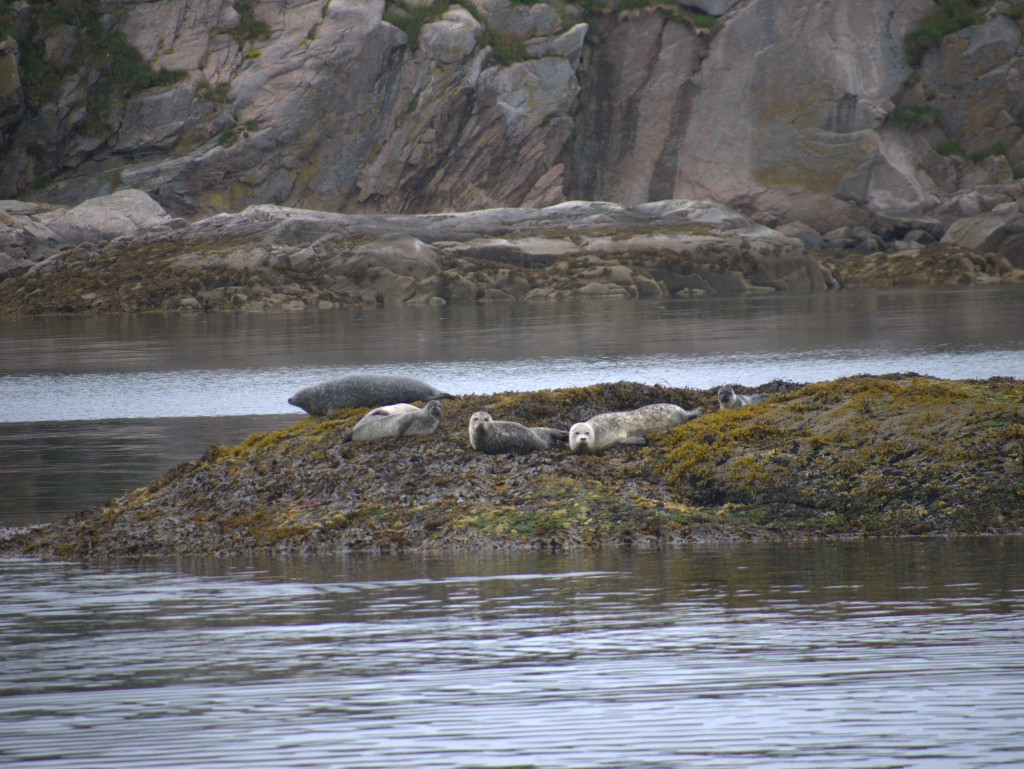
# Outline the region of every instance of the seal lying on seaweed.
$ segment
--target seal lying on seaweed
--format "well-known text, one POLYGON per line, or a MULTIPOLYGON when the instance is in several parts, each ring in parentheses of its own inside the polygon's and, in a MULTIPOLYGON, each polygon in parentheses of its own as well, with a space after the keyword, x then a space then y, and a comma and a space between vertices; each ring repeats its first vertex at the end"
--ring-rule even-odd
POLYGON ((717 396, 720 408, 727 409, 732 409, 747 405, 763 402, 768 396, 761 394, 748 394, 750 395, 737 394, 731 386, 726 385, 719 388, 717 396))
POLYGON ((438 400, 431 400, 422 409, 406 404, 396 404, 400 406, 409 406, 389 413, 380 413, 394 407, 373 410, 359 420, 354 427, 348 439, 354 441, 366 441, 417 435, 428 435, 434 433, 439 425, 443 414, 443 404, 438 400))
POLYGON ((569 448, 575 453, 593 453, 618 444, 645 444, 645 436, 653 432, 668 429, 703 414, 700 408, 689 411, 677 405, 668 403, 659 403, 643 406, 630 411, 610 412, 597 415, 588 420, 572 425, 569 432, 569 448))
POLYGON ((471 446, 478 451, 490 454, 508 453, 513 454, 523 454, 548 448, 553 440, 565 441, 568 437, 567 431, 546 427, 529 427, 513 421, 494 420, 487 411, 478 411, 472 414, 469 424, 469 437, 471 446))

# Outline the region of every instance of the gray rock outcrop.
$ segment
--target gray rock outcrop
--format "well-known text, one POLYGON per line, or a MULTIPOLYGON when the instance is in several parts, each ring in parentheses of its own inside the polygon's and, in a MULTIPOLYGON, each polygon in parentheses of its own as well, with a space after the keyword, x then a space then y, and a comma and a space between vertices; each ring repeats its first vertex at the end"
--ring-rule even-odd
POLYGON ((1024 215, 1019 212, 1015 205, 998 207, 988 213, 959 219, 952 224, 943 237, 941 242, 959 246, 980 253, 1001 255, 1015 268, 1024 270, 1024 215))
POLYGON ((482 209, 461 213, 414 215, 343 214, 266 205, 250 207, 236 214, 220 214, 192 223, 169 217, 141 192, 90 201, 72 209, 22 209, 0 233, 0 245, 22 242, 22 255, 0 277, 0 307, 17 312, 88 311, 322 309, 344 304, 430 304, 487 301, 545 301, 575 298, 649 298, 778 291, 815 292, 836 286, 831 276, 798 240, 759 225, 732 209, 705 201, 672 200, 626 208, 612 203, 568 202, 538 209, 482 209), (94 219, 82 215, 127 198, 149 218, 111 216, 107 238, 83 239, 94 219))

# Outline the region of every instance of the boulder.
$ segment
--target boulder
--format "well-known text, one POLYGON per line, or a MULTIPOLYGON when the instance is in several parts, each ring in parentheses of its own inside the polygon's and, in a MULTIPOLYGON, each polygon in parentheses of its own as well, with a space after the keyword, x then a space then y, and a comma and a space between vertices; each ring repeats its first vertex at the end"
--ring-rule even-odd
POLYGON ((415 281, 440 272, 437 255, 434 249, 416 238, 400 235, 382 237, 354 249, 351 256, 345 262, 345 271, 383 268, 396 275, 410 277, 415 281))
POLYGON ((776 228, 780 233, 788 237, 798 238, 806 248, 823 248, 825 243, 821 235, 817 230, 802 222, 798 221, 794 221, 776 228))
POLYGON ((545 3, 527 4, 514 3, 509 0, 470 0, 483 18, 485 26, 493 30, 498 34, 514 38, 525 39, 538 36, 550 36, 560 31, 561 23, 555 9, 545 3))
POLYGON ((453 64, 467 57, 474 51, 480 25, 470 16, 468 21, 459 16, 452 20, 441 20, 425 25, 421 31, 420 47, 425 56, 447 64, 453 64))
POLYGON ((566 59, 574 68, 578 67, 586 34, 589 26, 583 22, 575 25, 562 34, 552 37, 535 38, 528 41, 525 46, 526 55, 531 58, 539 58, 545 56, 555 56, 566 59))
POLYGON ((132 235, 144 229, 168 222, 171 218, 163 208, 147 194, 141 190, 127 189, 105 196, 88 200, 70 209, 59 211, 44 219, 46 226, 68 243, 107 241, 120 236, 132 235))
POLYGON ((1010 234, 1009 223, 1014 220, 1024 221, 1024 216, 1016 215, 1011 217, 989 214, 984 214, 960 219, 952 223, 940 242, 960 246, 971 250, 983 252, 997 252, 1002 241, 1010 234))

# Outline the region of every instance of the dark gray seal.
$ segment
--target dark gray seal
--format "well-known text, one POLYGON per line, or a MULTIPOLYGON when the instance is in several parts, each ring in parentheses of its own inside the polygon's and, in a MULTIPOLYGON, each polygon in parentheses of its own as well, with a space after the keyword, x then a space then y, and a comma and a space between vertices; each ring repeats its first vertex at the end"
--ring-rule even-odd
POLYGON ((488 412, 479 411, 472 414, 469 424, 469 437, 471 446, 478 451, 490 454, 524 454, 548 448, 553 440, 567 441, 567 431, 546 427, 528 427, 519 423, 510 421, 494 420, 488 412))
POLYGON ((645 436, 656 431, 665 430, 688 421, 702 414, 702 409, 687 410, 675 404, 661 403, 643 406, 633 410, 598 414, 588 420, 572 425, 569 432, 569 447, 573 453, 594 453, 617 444, 641 445, 646 442, 645 436))
POLYGON ((413 377, 382 374, 353 374, 307 387, 300 390, 287 401, 314 416, 322 416, 341 409, 356 407, 378 407, 405 401, 426 401, 455 397, 413 377))
POLYGON ((725 409, 734 409, 746 405, 754 404, 762 402, 767 398, 767 395, 759 394, 754 394, 744 395, 735 393, 731 386, 726 385, 719 388, 717 396, 720 408, 725 409))
POLYGON ((359 420, 352 430, 351 441, 367 441, 418 435, 428 435, 434 433, 439 425, 443 414, 443 406, 440 400, 431 400, 422 409, 406 404, 398 404, 380 409, 375 409, 359 420), (380 413, 395 408, 399 409, 389 413, 380 413))

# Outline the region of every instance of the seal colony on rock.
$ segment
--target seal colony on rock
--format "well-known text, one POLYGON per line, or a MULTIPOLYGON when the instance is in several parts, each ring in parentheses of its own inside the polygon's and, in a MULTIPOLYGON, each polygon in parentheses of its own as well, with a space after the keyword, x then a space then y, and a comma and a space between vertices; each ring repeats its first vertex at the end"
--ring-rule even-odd
POLYGON ((671 428, 703 414, 702 409, 687 410, 677 405, 668 403, 659 403, 646 405, 630 411, 611 412, 599 414, 586 421, 573 424, 569 432, 569 449, 575 453, 594 453, 614 445, 623 444, 640 445, 646 443, 645 436, 651 433, 671 428))
POLYGON ((717 396, 720 408, 727 409, 732 409, 744 406, 763 402, 767 397, 767 395, 761 394, 751 394, 749 395, 737 394, 731 386, 725 385, 718 389, 717 396))
POLYGON ((359 420, 354 427, 350 437, 351 441, 367 441, 418 435, 429 435, 435 432, 440 423, 443 412, 443 404, 438 400, 432 400, 421 409, 409 404, 402 404, 374 409, 359 420))
POLYGON ((524 454, 548 448, 553 440, 565 441, 568 437, 567 431, 546 427, 528 427, 520 423, 511 421, 494 420, 487 411, 477 411, 471 415, 469 426, 469 440, 473 449, 488 454, 524 454))
POLYGON ((313 416, 322 416, 344 408, 363 407, 379 407, 406 401, 428 401, 455 397, 413 377, 382 374, 353 374, 303 388, 288 399, 289 403, 302 409, 313 416))
POLYGON ((213 446, 198 460, 180 464, 147 485, 54 524, 22 528, 5 539, 0 532, 0 556, 94 560, 98 557, 308 555, 317 557, 345 552, 387 553, 553 551, 614 547, 664 548, 697 541, 869 536, 1023 533, 1021 423, 1024 382, 1004 376, 981 380, 943 380, 911 374, 849 377, 804 385, 777 381, 757 389, 774 395, 759 408, 718 411, 715 388, 699 390, 622 382, 519 393, 469 394, 444 403, 444 421, 431 436, 337 446, 367 409, 353 409, 339 418, 296 419, 276 431, 255 433, 236 446, 213 446), (664 402, 704 408, 705 415, 662 433, 651 434, 643 450, 610 450, 595 457, 573 456, 559 444, 523 456, 478 454, 465 444, 464 430, 475 413, 491 412, 533 424, 569 427, 566 415, 612 413, 664 402))

